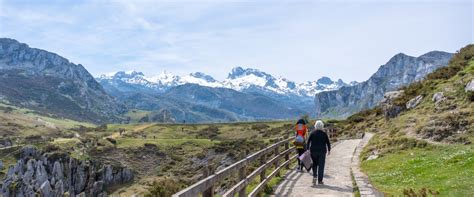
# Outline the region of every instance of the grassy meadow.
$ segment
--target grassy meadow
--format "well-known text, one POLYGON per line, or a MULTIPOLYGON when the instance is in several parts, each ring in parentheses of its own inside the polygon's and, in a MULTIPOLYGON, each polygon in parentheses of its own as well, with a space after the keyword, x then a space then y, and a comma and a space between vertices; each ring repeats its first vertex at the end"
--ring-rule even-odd
POLYGON ((396 196, 414 194, 420 195, 426 190, 425 194, 441 196, 468 196, 474 194, 474 146, 456 145, 432 145, 425 148, 416 148, 389 153, 378 159, 362 162, 362 169, 368 173, 372 182, 378 189, 387 194, 396 196))

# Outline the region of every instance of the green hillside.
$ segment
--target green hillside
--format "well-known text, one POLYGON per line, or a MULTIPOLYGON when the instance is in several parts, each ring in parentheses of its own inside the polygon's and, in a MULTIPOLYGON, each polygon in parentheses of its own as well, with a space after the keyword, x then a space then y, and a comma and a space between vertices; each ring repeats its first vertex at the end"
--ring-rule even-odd
POLYGON ((362 155, 362 167, 377 188, 388 195, 397 195, 420 196, 429 195, 452 196, 468 196, 474 194, 474 144, 474 96, 473 92, 465 91, 466 85, 474 79, 474 45, 468 45, 460 50, 451 60, 448 67, 442 68, 428 75, 424 80, 403 88, 399 97, 395 97, 391 102, 381 104, 376 108, 358 113, 337 124, 344 134, 350 136, 359 135, 363 132, 373 132, 377 134, 365 149, 362 155), (414 98, 421 95, 420 102, 413 108, 407 107, 408 102, 416 103, 414 98))

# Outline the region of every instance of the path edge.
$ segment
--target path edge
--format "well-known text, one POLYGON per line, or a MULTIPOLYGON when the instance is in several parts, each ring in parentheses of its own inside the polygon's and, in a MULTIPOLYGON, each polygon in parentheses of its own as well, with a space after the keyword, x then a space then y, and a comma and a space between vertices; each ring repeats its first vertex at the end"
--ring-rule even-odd
POLYGON ((361 171, 360 166, 360 155, 363 149, 374 135, 373 133, 365 133, 364 136, 359 144, 356 148, 353 155, 351 167, 352 174, 358 188, 359 188, 360 194, 361 197, 378 197, 385 196, 380 192, 371 184, 367 175, 361 171))

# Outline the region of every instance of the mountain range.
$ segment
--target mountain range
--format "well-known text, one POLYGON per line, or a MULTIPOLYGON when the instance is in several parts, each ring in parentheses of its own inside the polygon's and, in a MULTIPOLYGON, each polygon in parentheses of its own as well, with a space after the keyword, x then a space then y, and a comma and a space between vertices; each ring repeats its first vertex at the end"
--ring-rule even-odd
POLYGON ((343 87, 337 90, 323 92, 316 94, 314 102, 317 116, 328 118, 344 118, 362 110, 372 108, 380 102, 386 92, 396 90, 402 87, 423 79, 427 75, 432 72, 441 67, 447 66, 449 61, 454 54, 438 51, 432 51, 418 57, 414 57, 401 53, 394 56, 384 65, 380 66, 377 72, 372 75, 368 80, 349 87, 343 87))
POLYGON ((333 81, 326 76, 318 80, 299 84, 281 77, 275 77, 265 72, 250 68, 234 67, 225 80, 219 81, 207 74, 198 72, 183 76, 174 75, 168 72, 164 72, 156 76, 146 76, 142 72, 132 71, 121 71, 106 75, 102 75, 96 79, 109 94, 115 97, 130 108, 154 112, 144 117, 143 121, 151 121, 168 119, 168 121, 183 122, 243 121, 267 119, 283 119, 292 118, 306 114, 314 114, 313 97, 318 92, 332 90, 348 85, 341 80, 333 81))
POLYGON ((323 77, 317 80, 297 83, 282 77, 275 77, 258 69, 236 67, 231 70, 226 79, 220 81, 202 72, 198 72, 183 76, 179 76, 166 72, 156 76, 148 76, 141 72, 133 71, 126 72, 121 71, 95 78, 80 64, 75 64, 56 54, 44 50, 32 48, 15 40, 7 38, 0 38, 0 101, 35 110, 41 113, 83 121, 98 123, 115 122, 130 122, 134 118, 139 122, 215 122, 286 119, 292 119, 305 114, 315 117, 342 118, 361 110, 373 107, 380 101, 384 93, 417 81, 436 69, 447 64, 452 54, 444 52, 433 51, 418 57, 413 57, 403 54, 398 54, 393 57, 366 81, 346 83, 339 79, 334 81, 327 77, 323 77))
POLYGON ((309 81, 302 83, 297 83, 282 77, 275 77, 265 72, 256 69, 248 68, 236 67, 231 70, 226 79, 222 81, 218 81, 211 76, 201 72, 190 73, 189 75, 181 76, 174 75, 165 71, 156 76, 145 76, 142 72, 134 71, 120 71, 113 73, 99 76, 97 79, 101 84, 113 86, 123 91, 144 90, 148 90, 162 93, 173 87, 186 84, 196 84, 202 86, 216 88, 227 88, 242 92, 264 92, 289 96, 312 97, 317 93, 324 91, 336 90, 344 86, 349 86, 357 84, 357 82, 352 82, 348 84, 341 80, 334 81, 327 77, 323 77, 315 81, 309 81))
POLYGON ((39 112, 77 120, 100 123, 120 121, 120 116, 125 110, 124 106, 116 102, 114 98, 107 94, 103 88, 94 78, 82 65, 69 62, 68 60, 56 54, 40 49, 31 48, 27 45, 12 39, 4 38, 0 38, 0 101, 10 103, 19 106, 33 109, 39 112))

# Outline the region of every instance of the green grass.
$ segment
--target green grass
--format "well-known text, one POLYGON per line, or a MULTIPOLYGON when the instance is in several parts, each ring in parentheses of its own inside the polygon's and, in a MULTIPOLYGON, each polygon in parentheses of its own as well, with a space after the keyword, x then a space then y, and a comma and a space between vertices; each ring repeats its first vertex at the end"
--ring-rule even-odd
POLYGON ((14 165, 17 161, 15 157, 15 156, 21 148, 19 147, 11 147, 13 148, 1 149, 0 150, 0 160, 3 162, 4 168, 3 170, 0 170, 0 180, 3 179, 4 175, 7 173, 9 166, 14 165))
POLYGON ((151 113, 150 111, 138 110, 131 110, 125 114, 125 117, 129 117, 130 118, 130 122, 132 123, 136 123, 140 121, 140 119, 141 119, 146 116, 150 114, 151 113))
POLYGON ((387 194, 396 196, 403 195, 403 190, 411 188, 416 191, 424 188, 439 192, 441 196, 468 196, 474 194, 474 146, 456 145, 444 145, 440 146, 432 146, 423 149, 419 148, 401 151, 394 153, 389 153, 378 159, 362 162, 362 168, 368 175, 371 181, 378 189, 387 194))
POLYGON ((143 144, 154 144, 158 146, 159 147, 168 147, 181 145, 185 143, 192 143, 200 147, 208 147, 216 143, 218 143, 218 141, 212 141, 208 139, 157 139, 147 139, 127 138, 119 138, 117 141, 117 147, 120 148, 127 148, 140 147, 145 145, 143 144))

